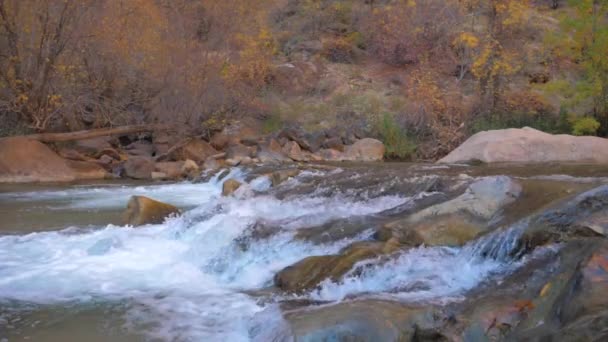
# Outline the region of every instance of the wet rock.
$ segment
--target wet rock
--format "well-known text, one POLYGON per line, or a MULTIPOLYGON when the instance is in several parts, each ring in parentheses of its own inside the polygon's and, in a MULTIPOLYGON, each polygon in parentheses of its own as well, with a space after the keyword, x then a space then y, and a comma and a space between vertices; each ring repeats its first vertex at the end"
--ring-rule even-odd
POLYGON ((300 293, 315 288, 322 280, 329 279, 336 281, 340 280, 342 276, 352 269, 357 262, 393 252, 399 248, 398 244, 393 239, 385 243, 377 242, 365 242, 355 243, 346 248, 338 255, 310 256, 292 265, 287 267, 276 274, 274 279, 275 285, 284 291, 300 293))
POLYGON ((352 145, 346 146, 344 153, 344 160, 355 161, 379 161, 383 160, 384 156, 385 150, 384 144, 378 140, 370 138, 363 138, 365 139, 358 140, 352 145))
POLYGON ((509 177, 503 176, 494 176, 490 177, 485 177, 472 183, 465 192, 465 193, 451 200, 425 209, 411 216, 410 221, 415 222, 430 217, 434 216, 451 214, 459 212, 466 212, 474 216, 482 219, 489 220, 497 214, 499 210, 508 204, 512 203, 520 196, 522 189, 521 185, 517 182, 509 177))
MULTIPOLYGON (((353 217, 355 218, 342 219, 333 221, 314 227, 299 228, 294 238, 317 244, 325 244, 334 243, 341 240, 349 238, 353 238, 367 230, 374 225, 374 220, 367 217, 353 217)), ((392 237, 391 236, 383 240, 378 240, 386 242, 392 237)))
POLYGON ((300 170, 296 169, 287 169, 285 170, 279 170, 274 172, 270 175, 271 183, 272 181, 272 186, 277 186, 281 184, 283 182, 290 178, 295 177, 300 173, 300 170))
POLYGON ((438 310, 432 307, 420 307, 410 306, 397 302, 367 299, 358 301, 346 302, 315 308, 309 308, 301 310, 292 310, 286 313, 285 317, 289 323, 295 340, 300 341, 387 341, 445 341, 438 329, 445 319, 444 315, 438 310))
POLYGON ((562 201, 551 208, 531 218, 526 226, 519 242, 520 248, 524 251, 532 250, 537 247, 551 243, 563 242, 578 238, 603 236, 603 226, 605 219, 605 213, 608 209, 608 185, 604 185, 562 201))
POLYGON ((461 246, 477 237, 486 231, 484 224, 469 215, 462 213, 450 215, 443 215, 421 222, 412 223, 407 220, 394 221, 385 225, 376 234, 377 238, 387 240, 394 237, 402 244, 413 246, 461 246))
POLYGON ((125 176, 135 179, 151 179, 151 175, 155 168, 155 164, 152 159, 141 157, 132 157, 127 160, 124 164, 124 170, 125 176))
POLYGON ((222 190, 222 195, 225 196, 229 196, 233 194, 242 184, 238 181, 232 178, 227 180, 223 183, 222 190))
POLYGON ((513 129, 495 130, 480 132, 467 139, 463 144, 439 161, 439 163, 451 163, 464 162, 475 159, 486 163, 507 162, 541 163, 552 162, 585 162, 604 163, 608 162, 608 139, 588 136, 578 137, 567 135, 553 135, 528 127, 520 129, 513 129))
POLYGON ((430 206, 407 217, 388 222, 376 232, 376 238, 385 240, 394 237, 401 243, 412 246, 426 245, 431 246, 460 246, 486 232, 488 228, 488 223, 507 205, 512 203, 520 196, 522 188, 519 183, 506 176, 495 176, 483 178, 471 184, 463 194, 451 200, 430 206))
POLYGON ((172 215, 176 215, 180 213, 180 211, 177 207, 142 196, 132 196, 128 203, 127 208, 123 214, 124 222, 129 225, 138 226, 148 224, 158 224, 163 222, 168 217, 172 215))

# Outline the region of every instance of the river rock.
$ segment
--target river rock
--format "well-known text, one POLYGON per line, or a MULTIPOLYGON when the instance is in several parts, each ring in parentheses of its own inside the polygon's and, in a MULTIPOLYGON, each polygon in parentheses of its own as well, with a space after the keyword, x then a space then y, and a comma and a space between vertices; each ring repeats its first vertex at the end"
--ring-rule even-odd
POLYGON ((124 172, 127 177, 135 179, 151 179, 151 175, 155 168, 155 164, 151 159, 143 157, 130 157, 124 164, 124 172))
POLYGON ((251 160, 252 153, 251 149, 245 145, 238 143, 240 144, 234 144, 229 146, 226 150, 226 163, 232 166, 236 166, 240 164, 244 164, 251 163, 252 159, 251 160))
POLYGON ((287 139, 297 143, 299 147, 310 152, 317 152, 321 146, 325 134, 320 132, 314 133, 306 133, 302 128, 298 127, 287 127, 282 130, 278 135, 278 137, 287 138, 287 139))
POLYGON ((604 236, 604 228, 606 224, 606 213, 608 210, 608 185, 604 185, 564 200, 539 214, 532 217, 525 225, 524 231, 521 235, 521 239, 518 245, 524 250, 531 250, 538 246, 544 245, 552 243, 563 242, 578 238, 604 236))
POLYGON ((182 172, 183 162, 178 161, 174 162, 156 162, 154 168, 156 172, 164 173, 168 178, 177 179, 183 176, 182 172))
POLYGON ((272 138, 267 142, 259 145, 256 157, 263 163, 284 162, 289 162, 292 160, 286 156, 282 151, 282 147, 276 139, 272 138))
POLYGON ((437 329, 447 318, 438 310, 431 306, 424 307, 408 306, 399 302, 370 299, 343 302, 333 305, 327 305, 299 310, 291 310, 284 314, 288 322, 295 341, 309 342, 320 341, 384 341, 388 342, 407 341, 446 341, 437 329))
POLYGON ((173 160, 185 160, 189 159, 194 161, 198 163, 202 163, 209 157, 215 155, 219 153, 215 148, 205 141, 201 139, 193 139, 187 143, 182 147, 170 155, 173 160))
POLYGON ((336 255, 311 256, 283 269, 276 274, 274 279, 275 285, 284 291, 299 293, 312 289, 325 279, 330 279, 333 281, 339 281, 342 276, 352 269, 357 262, 393 252, 397 250, 400 246, 394 240, 390 240, 385 243, 377 242, 363 242, 355 243, 344 249, 340 254, 336 255))
POLYGON ((127 208, 123 214, 124 222, 129 225, 138 226, 148 224, 157 224, 161 223, 169 216, 179 214, 180 210, 176 207, 144 196, 132 196, 127 205, 127 208))
POLYGON ((228 196, 232 195, 242 184, 240 182, 232 178, 225 181, 222 186, 222 195, 224 196, 228 196))
POLYGON ((411 216, 409 220, 412 222, 419 221, 429 217, 456 213, 462 211, 485 220, 490 220, 504 206, 513 202, 521 195, 522 187, 518 182, 507 176, 491 176, 489 177, 484 177, 472 183, 463 194, 449 201, 429 207, 411 216))
POLYGON ((407 217, 388 222, 376 232, 376 239, 385 240, 395 237, 400 243, 412 246, 426 245, 431 246, 460 246, 475 238, 487 230, 487 224, 502 208, 516 200, 522 192, 522 188, 519 183, 506 176, 494 176, 480 179, 471 184, 463 194, 451 200, 430 206, 407 217))
POLYGON ((293 141, 288 141, 283 147, 283 153, 287 155, 290 158, 295 161, 308 161, 309 159, 305 153, 301 150, 300 146, 297 142, 293 141))
POLYGON ((385 151, 385 145, 380 141, 375 139, 369 138, 365 138, 356 141, 353 145, 346 146, 343 156, 343 160, 354 161, 379 161, 383 160, 384 155, 385 151))
POLYGON ((271 183, 272 181, 272 186, 277 186, 283 182, 290 178, 295 177, 300 173, 300 170, 296 169, 288 169, 284 170, 279 170, 274 172, 270 175, 271 183))
POLYGON ((608 139, 588 136, 553 135, 528 127, 520 129, 511 129, 484 131, 474 135, 453 151, 439 161, 439 163, 455 163, 476 160, 488 163, 507 162, 539 163, 552 162, 581 162, 608 163, 608 139))

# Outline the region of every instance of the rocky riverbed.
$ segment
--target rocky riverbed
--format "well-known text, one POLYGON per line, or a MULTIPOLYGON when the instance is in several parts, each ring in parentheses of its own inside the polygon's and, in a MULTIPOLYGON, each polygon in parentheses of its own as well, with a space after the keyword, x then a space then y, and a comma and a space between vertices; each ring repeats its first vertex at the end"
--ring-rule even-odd
POLYGON ((599 341, 608 338, 608 241, 608 166, 567 164, 478 166, 389 163, 308 164, 304 165, 248 166, 209 172, 196 182, 152 183, 133 182, 62 185, 2 185, 0 197, 0 339, 59 341, 73 340, 112 341, 470 341, 521 340, 599 341), (132 195, 146 196, 177 206, 182 213, 160 223, 135 227, 123 225, 121 215, 132 195), (221 194, 228 179, 241 184, 228 195, 221 194))

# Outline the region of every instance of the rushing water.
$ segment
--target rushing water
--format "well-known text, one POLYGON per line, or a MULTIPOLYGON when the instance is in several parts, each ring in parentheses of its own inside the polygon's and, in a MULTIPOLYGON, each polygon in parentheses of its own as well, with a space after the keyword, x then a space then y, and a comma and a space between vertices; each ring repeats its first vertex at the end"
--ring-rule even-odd
MULTIPOLYGON (((7 193, 0 195, 0 201, 26 203, 44 200, 46 211, 83 210, 94 208, 122 208, 132 194, 145 195, 191 209, 180 217, 168 219, 164 224, 134 228, 111 225, 66 228, 61 230, 0 236, 0 337, 17 338, 24 327, 18 318, 29 313, 61 308, 76 311, 91 307, 110 308, 105 318, 112 329, 146 339, 198 341, 240 341, 282 339, 286 326, 277 303, 283 299, 296 298, 339 302, 353 296, 367 294, 392 297, 401 300, 453 300, 493 275, 506 273, 518 265, 505 256, 515 247, 510 245, 517 230, 513 229, 461 248, 421 247, 400 252, 387 260, 375 259, 360 263, 338 283, 325 280, 317 290, 298 296, 272 294, 268 291, 275 273, 307 256, 333 254, 353 242, 369 239, 372 231, 366 230, 352 237, 322 244, 293 238, 297 230, 320 225, 338 219, 376 214, 405 204, 412 198, 404 195, 352 196, 336 190, 322 196, 313 194, 287 196, 280 199, 269 191, 270 183, 267 177, 257 177, 241 188, 235 197, 221 197, 221 181, 216 177, 204 183, 187 183, 144 186, 81 187, 58 190, 7 193), (243 238, 260 221, 266 226, 279 228, 270 238, 248 239, 246 249, 242 245, 243 238)), ((246 179, 242 171, 234 168, 228 178, 246 179)), ((302 179, 295 179, 283 186, 294 186, 302 179)), ((317 175, 304 173, 300 178, 317 175)), ((43 324, 36 320, 26 324, 43 324)))

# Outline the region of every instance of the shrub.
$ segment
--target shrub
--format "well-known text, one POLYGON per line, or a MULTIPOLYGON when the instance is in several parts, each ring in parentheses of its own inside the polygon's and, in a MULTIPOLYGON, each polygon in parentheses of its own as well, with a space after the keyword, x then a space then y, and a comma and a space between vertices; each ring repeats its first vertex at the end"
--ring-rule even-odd
POLYGON ((595 118, 586 116, 588 117, 582 117, 575 120, 572 126, 572 133, 577 136, 590 135, 596 135, 599 128, 600 128, 600 124, 595 118))
POLYGON ((378 133, 384 143, 386 148, 385 157, 388 159, 411 159, 416 149, 416 145, 412 142, 406 133, 396 120, 392 114, 388 113, 384 113, 377 127, 378 133))

